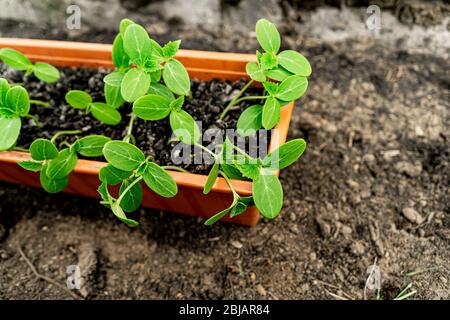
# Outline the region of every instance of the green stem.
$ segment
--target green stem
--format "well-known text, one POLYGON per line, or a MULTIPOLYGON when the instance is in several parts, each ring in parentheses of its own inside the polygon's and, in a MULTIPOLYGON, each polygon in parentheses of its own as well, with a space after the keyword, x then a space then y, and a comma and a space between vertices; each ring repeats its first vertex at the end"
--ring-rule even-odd
POLYGON ((197 146, 208 153, 216 159, 217 159, 217 155, 213 152, 207 148, 202 145, 198 143, 193 144, 196 146, 197 146))
POLYGON ((127 187, 121 194, 119 198, 118 197, 117 202, 120 206, 120 203, 127 192, 136 184, 143 180, 143 176, 140 176, 137 178, 129 185, 127 187))
POLYGON ((81 133, 81 131, 79 130, 68 130, 66 131, 62 131, 58 132, 51 138, 51 142, 54 143, 57 139, 58 138, 63 135, 72 135, 81 133))
POLYGON ((14 151, 27 152, 29 152, 29 149, 24 148, 20 147, 15 147, 10 150, 14 151))
POLYGON ((185 173, 190 173, 190 172, 180 167, 174 166, 162 166, 163 169, 177 171, 185 173))
POLYGON ((29 114, 24 117, 31 119, 34 123, 35 123, 38 128, 42 128, 43 126, 39 121, 36 116, 29 114))
POLYGON ((233 194, 234 198, 239 197, 239 196, 235 190, 234 186, 232 185, 231 181, 227 175, 223 171, 219 171, 219 174, 224 178, 233 194))
POLYGON ((227 208, 218 213, 211 217, 206 221, 205 220, 205 225, 211 225, 226 216, 233 208, 237 203, 239 199, 239 196, 232 185, 230 180, 227 175, 224 172, 220 171, 218 172, 223 176, 227 183, 233 194, 233 201, 231 205, 227 208))
POLYGON ((46 107, 50 106, 49 105, 49 103, 47 102, 42 101, 38 100, 30 100, 30 104, 39 105, 46 107))
POLYGON ((257 100, 266 99, 270 96, 245 96, 247 97, 243 97, 237 100, 236 103, 237 105, 240 102, 248 100, 257 100))
POLYGON ((67 146, 65 147, 71 148, 71 144, 70 144, 66 141, 64 141, 60 143, 59 148, 63 147, 61 146, 67 146))
POLYGON ((134 137, 132 134, 133 127, 135 119, 136 119, 136 116, 133 112, 130 117, 130 119, 129 124, 127 129, 127 133, 124 138, 123 141, 129 143, 131 139, 134 143, 132 144, 136 144, 136 142, 134 137))
POLYGON ((234 97, 223 111, 221 115, 220 114, 220 119, 222 120, 230 109, 237 103, 237 101, 248 88, 253 84, 254 80, 250 80, 240 91, 236 96, 237 97, 234 97))

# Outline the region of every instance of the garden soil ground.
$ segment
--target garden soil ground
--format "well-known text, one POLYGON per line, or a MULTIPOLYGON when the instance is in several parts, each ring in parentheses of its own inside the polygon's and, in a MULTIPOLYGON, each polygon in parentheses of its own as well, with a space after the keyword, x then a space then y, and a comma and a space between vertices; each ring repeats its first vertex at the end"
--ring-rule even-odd
MULTIPOLYGON (((433 54, 411 53, 370 39, 327 42, 305 38, 299 47, 296 33, 286 32, 286 43, 302 51, 310 60, 314 70, 308 93, 294 111, 289 138, 305 138, 310 146, 299 162, 283 171, 281 177, 285 192, 284 208, 279 218, 270 222, 262 221, 255 229, 222 223, 206 228, 198 219, 155 210, 141 210, 141 228, 131 229, 120 223, 95 200, 64 195, 49 195, 40 190, 0 183, 0 298, 71 299, 66 292, 36 277, 19 253, 21 249, 39 272, 64 284, 68 265, 79 264, 86 280, 80 294, 89 299, 119 298, 208 299, 294 299, 363 298, 368 267, 376 261, 381 273, 381 298, 392 299, 410 282, 417 293, 412 297, 424 299, 450 298, 450 249, 450 161, 449 78, 448 61, 433 54)), ((254 38, 224 33, 216 38, 201 30, 177 32, 185 48, 253 51, 256 47, 254 38)), ((19 25, 12 35, 24 34, 19 25)), ((105 34, 103 41, 111 42, 111 35, 105 34)), ((369 289, 367 298, 375 297, 369 289)))

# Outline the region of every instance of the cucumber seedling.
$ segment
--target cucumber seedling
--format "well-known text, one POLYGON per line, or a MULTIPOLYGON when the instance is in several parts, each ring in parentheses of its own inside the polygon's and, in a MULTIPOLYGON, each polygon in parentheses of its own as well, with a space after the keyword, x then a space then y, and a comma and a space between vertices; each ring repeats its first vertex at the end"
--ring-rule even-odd
POLYGON ((0 78, 0 151, 4 151, 10 149, 15 146, 17 140, 20 134, 22 118, 30 118, 39 126, 39 122, 35 117, 29 114, 30 108, 30 102, 29 95, 26 89, 21 86, 17 85, 11 87, 6 79, 0 78))
POLYGON ((257 62, 248 62, 246 66, 246 71, 251 79, 231 101, 223 111, 219 119, 224 119, 226 115, 232 107, 243 101, 254 100, 262 102, 250 107, 243 112, 239 118, 237 125, 237 129, 244 135, 255 132, 262 128, 269 130, 279 123, 281 107, 299 98, 305 94, 308 86, 308 82, 307 77, 311 75, 312 71, 311 67, 308 61, 304 56, 297 52, 292 50, 287 50, 279 52, 281 45, 281 40, 279 32, 274 24, 265 19, 260 19, 256 25, 256 36, 258 41, 264 52, 256 52, 257 58, 257 62), (263 84, 266 94, 261 96, 250 96, 242 97, 242 95, 255 81, 263 84))
POLYGON ((63 135, 72 134, 79 134, 81 131, 75 130, 73 131, 62 131, 54 135, 51 140, 41 138, 36 140, 31 144, 29 149, 32 159, 31 161, 24 161, 17 163, 24 169, 35 172, 40 172, 40 182, 43 189, 50 193, 57 193, 65 189, 69 182, 69 176, 77 164, 78 158, 78 154, 87 157, 97 157, 102 156, 102 151, 105 144, 112 139, 99 135, 95 135, 87 136, 77 140, 71 144, 64 142, 67 147, 59 151, 55 144, 56 140, 63 135))
POLYGON ((204 189, 205 194, 209 193, 217 178, 220 174, 224 177, 233 195, 233 201, 230 206, 208 219, 205 224, 209 226, 229 214, 231 219, 232 218, 244 212, 248 206, 255 205, 263 216, 268 219, 273 219, 278 216, 281 210, 283 202, 283 190, 280 182, 277 176, 276 172, 294 163, 302 155, 306 148, 306 142, 302 139, 298 139, 292 140, 282 145, 277 149, 270 153, 262 159, 256 159, 251 157, 246 153, 232 144, 228 138, 226 138, 219 154, 215 156, 216 160, 208 176, 204 189), (252 196, 246 197, 239 196, 229 179, 248 179, 252 181, 252 196), (238 151, 234 154, 232 151, 238 151))
POLYGON ((26 75, 34 74, 41 81, 49 83, 53 83, 59 80, 60 76, 58 69, 51 65, 47 63, 41 62, 37 62, 33 64, 27 57, 20 52, 16 50, 8 48, 4 48, 0 50, 0 59, 7 65, 12 68, 20 71, 24 71, 26 75))
POLYGON ((111 209, 116 217, 129 226, 137 226, 138 222, 134 220, 127 218, 125 212, 132 212, 138 209, 141 204, 143 192, 141 182, 142 181, 154 192, 163 197, 170 198, 175 196, 178 191, 177 185, 171 175, 162 167, 152 161, 151 157, 145 157, 144 153, 137 147, 129 143, 122 141, 111 141, 105 144, 102 153, 109 164, 100 170, 99 176, 102 183, 98 189, 102 199, 101 203, 111 209), (108 186, 112 186, 120 184, 119 196, 115 198, 109 193, 108 186))
POLYGON ((84 109, 87 113, 91 113, 96 119, 105 124, 110 125, 116 125, 120 123, 122 119, 120 112, 115 108, 120 106, 118 105, 114 107, 108 104, 101 102, 94 102, 91 96, 86 92, 79 90, 71 90, 65 95, 65 99, 68 104, 74 108, 79 109, 84 109))
POLYGON ((157 42, 150 38, 146 30, 141 26, 128 19, 123 19, 120 24, 120 31, 114 40, 112 52, 112 57, 116 70, 111 73, 104 78, 105 87, 119 87, 122 98, 126 101, 131 103, 148 93, 151 84, 159 83, 162 78, 166 86, 174 93, 181 96, 185 96, 190 94, 190 80, 187 72, 182 63, 174 57, 180 46, 180 40, 172 41, 161 47, 157 42))

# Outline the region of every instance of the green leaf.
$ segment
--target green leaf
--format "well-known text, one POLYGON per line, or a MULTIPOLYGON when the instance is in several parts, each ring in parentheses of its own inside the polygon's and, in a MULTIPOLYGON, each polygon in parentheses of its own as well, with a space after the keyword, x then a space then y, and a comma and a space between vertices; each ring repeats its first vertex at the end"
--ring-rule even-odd
POLYGON ((262 121, 263 127, 267 130, 269 130, 273 128, 280 120, 280 104, 277 99, 271 96, 265 101, 262 112, 262 121))
POLYGON ((265 218, 271 219, 275 218, 280 212, 282 207, 283 201, 283 192, 281 184, 276 176, 267 172, 262 172, 257 179, 253 181, 252 185, 252 189, 254 201, 258 209, 265 218))
POLYGON ((128 102, 133 102, 139 98, 139 97, 144 96, 147 92, 150 85, 151 81, 150 75, 149 75, 142 70, 136 69, 138 68, 133 68, 128 71, 124 77, 122 81, 121 88, 121 93, 123 98, 128 102))
POLYGON ((37 78, 41 80, 42 81, 49 83, 53 83, 59 80, 60 76, 58 69, 51 65, 47 63, 42 62, 38 62, 34 64, 33 68, 33 72, 37 78))
POLYGON ((120 123, 122 118, 120 112, 115 109, 112 107, 104 103, 92 103, 90 106, 90 110, 95 118, 101 122, 108 125, 116 125, 120 123))
POLYGON ((10 88, 9 84, 7 80, 3 78, 0 78, 0 107, 2 107, 6 102, 6 97, 7 93, 10 88))
POLYGON ((240 116, 237 122, 237 129, 238 133, 242 136, 247 136, 255 134, 258 130, 262 128, 262 105, 253 105, 245 110, 240 116))
POLYGON ((218 176, 220 167, 219 161, 216 161, 210 171, 208 175, 207 180, 204 186, 203 193, 204 194, 208 194, 211 190, 218 176))
POLYGON ((126 19, 122 19, 119 26, 119 34, 123 37, 124 37, 125 32, 128 27, 129 26, 135 23, 132 20, 128 19, 124 18, 126 19))
POLYGON ((162 72, 161 69, 150 73, 151 81, 152 84, 156 84, 160 81, 162 76, 162 72))
POLYGON ((235 153, 232 145, 230 141, 227 136, 224 142, 222 152, 221 150, 222 156, 221 169, 229 178, 241 180, 243 177, 240 171, 234 166, 233 161, 236 160, 238 155, 235 153))
POLYGON ((133 104, 133 112, 140 118, 146 120, 159 120, 164 118, 168 116, 170 112, 169 101, 165 97, 153 94, 149 94, 139 98, 133 104))
POLYGON ((124 46, 123 43, 123 36, 119 33, 114 40, 112 50, 112 58, 114 65, 118 68, 124 67, 128 67, 130 64, 130 60, 128 56, 125 52, 124 46))
POLYGON ((311 65, 305 57, 299 53, 295 51, 291 50, 281 51, 278 56, 280 65, 287 70, 297 75, 307 77, 311 75, 312 71, 311 65))
POLYGON ((111 107, 115 109, 116 109, 123 105, 124 101, 125 101, 122 96, 121 93, 121 88, 119 87, 114 87, 107 84, 106 83, 104 87, 105 93, 105 99, 107 104, 111 107))
POLYGON ((44 165, 44 166, 41 171, 40 176, 40 181, 41 185, 46 192, 51 193, 57 193, 62 191, 67 187, 69 180, 68 176, 65 176, 59 179, 52 179, 48 177, 46 173, 48 165, 44 165))
POLYGON ((296 139, 288 142, 282 145, 277 149, 270 153, 264 158, 262 163, 264 167, 269 167, 274 170, 282 169, 290 165, 296 161, 302 155, 305 150, 307 145, 304 139, 296 139))
POLYGON ((276 83, 270 82, 267 82, 263 83, 263 85, 264 87, 270 95, 276 95, 278 91, 278 85, 276 83))
POLYGON ((292 101, 297 99, 301 97, 306 91, 308 86, 308 79, 302 76, 294 75, 289 77, 282 81, 279 87, 277 98, 286 101, 292 101))
POLYGON ((49 179, 56 180, 61 179, 67 176, 72 172, 75 167, 77 163, 78 158, 76 154, 75 150, 68 149, 64 149, 60 151, 57 157, 49 161, 48 165, 46 165, 46 174, 49 179))
POLYGON ((91 136, 84 137, 78 140, 78 148, 77 152, 82 155, 88 157, 97 157, 102 156, 102 151, 105 144, 112 140, 108 137, 107 137, 100 135, 89 135, 91 136))
POLYGON ((260 67, 254 62, 248 62, 246 65, 246 71, 250 78, 256 81, 262 82, 266 81, 266 78, 264 74, 264 71, 260 69, 260 67))
POLYGON ((115 216, 121 221, 131 227, 135 227, 139 225, 139 224, 137 221, 127 218, 123 210, 117 202, 113 202, 111 205, 111 209, 115 216))
POLYGON ((150 38, 150 42, 152 47, 152 56, 154 60, 158 63, 160 63, 164 61, 163 54, 164 56, 163 50, 159 43, 158 43, 154 40, 150 38))
POLYGON ((178 95, 189 95, 190 89, 190 81, 189 76, 185 68, 182 63, 177 60, 173 59, 165 63, 162 75, 165 83, 168 88, 174 93, 178 95))
POLYGON ((264 72, 267 77, 274 80, 278 81, 282 81, 289 77, 293 75, 292 73, 279 66, 275 68, 270 70, 267 70, 264 72))
POLYGON ((253 197, 251 196, 247 197, 240 197, 237 203, 234 207, 232 211, 230 213, 230 218, 232 218, 241 214, 250 206, 254 205, 253 197))
POLYGON ((142 151, 135 146, 131 144, 121 141, 111 141, 106 143, 103 149, 103 154, 106 160, 113 166, 121 170, 126 171, 132 171, 138 168, 141 163, 145 160, 145 156, 142 151))
POLYGON ((175 41, 171 41, 169 42, 162 48, 164 57, 173 58, 179 49, 181 42, 181 40, 177 40, 175 41))
POLYGON ((56 158, 58 155, 58 151, 54 144, 49 140, 41 138, 34 141, 33 142, 30 147, 29 150, 33 159, 34 160, 39 161, 50 160, 56 158))
POLYGON ((148 162, 144 162, 134 171, 134 175, 137 177, 142 176, 146 170, 148 165, 148 162))
POLYGON ((274 68, 278 65, 278 60, 277 56, 272 53, 268 52, 262 54, 261 59, 261 63, 260 63, 262 71, 263 70, 268 70, 274 68))
POLYGON ((92 100, 91 96, 87 93, 83 91, 79 90, 70 90, 65 96, 65 98, 66 102, 74 108, 79 109, 84 109, 88 107, 92 102, 92 100))
POLYGON ((244 163, 246 162, 238 159, 234 161, 234 165, 241 173, 243 177, 248 178, 254 180, 258 178, 260 169, 260 165, 256 163, 244 163))
MULTIPOLYGON (((143 191, 142 187, 140 183, 136 183, 126 192, 121 201, 120 205, 125 212, 132 212, 138 209, 142 202, 143 195, 143 191)), ((122 182, 119 192, 120 197, 125 191, 125 190, 133 181, 126 180, 122 182)))
POLYGON ((23 162, 18 162, 18 165, 23 168, 29 171, 36 172, 37 172, 41 171, 43 166, 41 162, 29 161, 21 161, 23 162))
POLYGON ((221 169, 229 178, 239 180, 245 179, 244 178, 239 170, 232 164, 223 164, 225 163, 221 164, 221 169))
POLYGON ((173 93, 165 85, 158 83, 152 83, 149 88, 148 90, 148 94, 152 94, 162 96, 168 100, 170 102, 176 99, 173 93))
POLYGON ((173 111, 177 111, 176 112, 180 111, 183 106, 185 100, 184 96, 181 96, 176 99, 170 102, 169 108, 173 111))
POLYGON ((0 151, 4 151, 9 149, 14 146, 17 140, 20 133, 21 125, 21 119, 17 117, 13 118, 6 118, 0 117, 0 151))
POLYGON ((168 198, 170 198, 176 195, 178 191, 177 185, 171 175, 169 174, 162 168, 155 163, 149 162, 147 165, 146 171, 143 173, 144 181, 149 188, 159 195, 168 198))
POLYGON ((175 134, 180 141, 186 144, 193 144, 199 141, 201 135, 200 130, 197 124, 193 118, 184 110, 178 111, 172 111, 170 114, 170 125, 174 134, 175 134))
POLYGON ((281 43, 280 35, 275 25, 267 20, 265 19, 260 19, 256 24, 256 36, 259 43, 263 49, 267 52, 276 53, 279 51, 281 43))
POLYGON ((152 53, 152 48, 148 34, 146 30, 141 26, 137 24, 132 24, 127 27, 123 37, 123 43, 124 49, 126 53, 130 58, 132 62, 139 66, 144 66, 147 60, 151 57, 152 53))
POLYGON ((235 195, 233 195, 233 201, 231 205, 227 208, 218 213, 206 220, 204 224, 208 226, 209 226, 215 223, 228 214, 236 205, 239 197, 235 195))
POLYGON ((106 84, 113 87, 120 87, 125 74, 123 72, 115 71, 105 76, 103 80, 105 84, 106 84))
POLYGON ((124 171, 117 168, 109 164, 108 165, 100 169, 99 176, 99 177, 101 181, 113 186, 118 184, 129 177, 133 173, 130 171, 124 171))
POLYGON ((32 68, 32 64, 30 60, 23 55, 23 54, 16 50, 8 48, 5 48, 0 50, 0 58, 4 63, 13 68, 22 71, 26 71, 32 68))
POLYGON ((29 113, 30 107, 30 101, 28 93, 26 89, 20 86, 15 86, 8 90, 6 97, 6 103, 9 108, 15 110, 15 113, 23 117, 29 113))
POLYGON ((112 197, 110 195, 108 190, 108 186, 106 182, 102 182, 98 188, 97 191, 101 196, 102 202, 100 202, 110 209, 111 207, 110 205, 112 201, 112 197))

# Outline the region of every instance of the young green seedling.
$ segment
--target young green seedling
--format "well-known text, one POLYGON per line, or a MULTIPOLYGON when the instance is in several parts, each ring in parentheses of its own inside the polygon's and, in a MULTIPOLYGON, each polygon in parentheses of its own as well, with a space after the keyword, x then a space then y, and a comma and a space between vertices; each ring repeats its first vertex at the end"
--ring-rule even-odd
POLYGON ((55 145, 56 140, 62 135, 73 134, 78 134, 82 132, 75 130, 73 131, 62 131, 54 135, 51 140, 41 138, 34 141, 31 145, 29 151, 31 154, 32 160, 17 163, 24 169, 35 172, 40 172, 40 182, 44 190, 50 193, 57 193, 64 190, 67 186, 69 181, 69 176, 77 164, 78 158, 78 154, 85 157, 97 157, 102 156, 102 151, 105 144, 112 139, 99 135, 93 135, 84 137, 77 140, 72 144, 64 143, 67 147, 59 151, 55 145))
POLYGON ((63 190, 67 187, 69 180, 69 176, 77 164, 78 158, 77 154, 87 157, 97 157, 101 156, 104 145, 112 139, 99 135, 95 135, 87 136, 77 140, 72 144, 64 143, 68 146, 59 152, 55 144, 56 139, 63 135, 81 133, 77 131, 62 131, 54 135, 51 140, 41 138, 34 141, 31 145, 29 150, 31 154, 32 160, 28 161, 24 161, 17 163, 24 169, 35 172, 40 172, 40 182, 44 190, 50 193, 57 193, 63 190))
POLYGON ((21 118, 32 118, 37 123, 39 123, 34 116, 29 115, 30 105, 30 101, 28 93, 23 87, 17 85, 12 87, 9 84, 5 79, 0 78, 0 151, 4 151, 14 147, 19 136, 21 128, 21 118))
POLYGON ((91 113, 96 119, 105 124, 110 125, 116 125, 120 123, 122 119, 120 112, 116 110, 115 106, 112 106, 108 104, 99 102, 94 102, 91 96, 87 93, 83 91, 77 90, 71 90, 66 94, 65 98, 66 102, 74 108, 79 109, 85 109, 87 113, 91 113))
POLYGON ((110 208, 116 217, 129 226, 137 226, 138 222, 134 220, 127 218, 125 212, 132 212, 138 209, 141 204, 143 191, 141 184, 141 180, 154 192, 163 197, 170 198, 175 196, 178 190, 177 186, 173 178, 166 172, 164 168, 152 161, 150 156, 146 158, 143 152, 135 146, 129 143, 122 141, 112 141, 105 144, 103 151, 103 155, 109 164, 100 170, 99 176, 102 183, 98 190, 102 198, 102 204, 110 208), (118 198, 114 198, 108 191, 108 185, 115 186, 121 184, 118 198))
POLYGON ((312 70, 310 65, 306 58, 298 52, 291 50, 286 50, 279 53, 281 44, 280 35, 275 25, 265 19, 260 19, 256 25, 256 36, 260 45, 265 52, 261 53, 257 50, 257 62, 248 62, 246 66, 246 71, 251 79, 228 105, 221 114, 220 118, 223 119, 231 108, 235 105, 243 101, 254 100, 264 101, 264 103, 255 105, 249 108, 242 113, 237 124, 237 128, 243 136, 251 134, 262 128, 271 129, 280 121, 280 111, 281 107, 303 96, 307 89, 308 83, 307 77, 311 74, 312 70), (261 82, 264 86, 266 94, 262 96, 253 96, 241 97, 244 92, 252 85, 254 81, 261 82))
POLYGON ((232 192, 233 196, 233 202, 229 207, 210 218, 204 223, 208 225, 212 224, 224 217, 229 213, 231 218, 236 216, 244 212, 248 206, 255 204, 262 215, 268 219, 273 219, 280 213, 283 201, 283 192, 281 184, 278 179, 276 172, 294 163, 303 153, 306 148, 306 142, 302 139, 296 139, 285 143, 262 159, 254 159, 231 143, 227 137, 224 143, 218 157, 221 161, 216 162, 211 170, 204 188, 204 194, 209 193, 219 173, 224 177, 232 192), (238 179, 250 179, 252 182, 252 196, 248 197, 240 197, 235 190, 229 178, 238 179), (235 149, 238 153, 236 154, 232 153, 235 149))
POLYGON ((184 96, 181 96, 176 99, 173 95, 167 88, 160 84, 155 84, 151 86, 151 90, 159 94, 149 94, 140 98, 133 103, 133 113, 138 117, 144 120, 160 120, 169 116, 171 128, 177 138, 182 142, 188 144, 194 144, 198 142, 200 138, 200 130, 194 119, 185 111, 182 108, 184 101, 184 96))
POLYGON ((7 65, 16 70, 23 71, 28 75, 33 73, 37 78, 44 82, 53 83, 59 80, 60 76, 58 69, 48 63, 40 62, 33 63, 26 57, 23 54, 16 50, 8 48, 4 48, 0 50, 0 59, 7 65))
POLYGON ((174 57, 179 48, 180 44, 179 40, 167 43, 165 46, 161 47, 157 42, 150 38, 146 30, 141 26, 128 19, 123 19, 120 24, 120 32, 116 37, 113 44, 112 57, 116 70, 104 78, 105 88, 109 87, 120 88, 120 92, 123 99, 128 102, 133 102, 150 92, 149 89, 152 84, 158 84, 162 78, 165 84, 174 94, 186 96, 190 94, 190 80, 187 72, 183 65, 177 60, 174 57))

